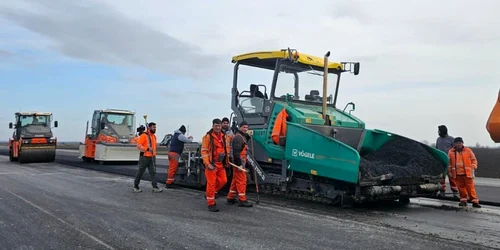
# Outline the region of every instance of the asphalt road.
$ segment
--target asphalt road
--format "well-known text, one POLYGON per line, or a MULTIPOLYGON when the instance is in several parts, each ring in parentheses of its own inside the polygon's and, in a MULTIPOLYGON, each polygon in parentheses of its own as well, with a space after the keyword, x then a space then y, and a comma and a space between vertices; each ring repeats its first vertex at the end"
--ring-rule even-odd
POLYGON ((349 210, 262 197, 260 204, 250 208, 223 205, 223 198, 219 198, 221 213, 211 213, 207 211, 202 192, 190 189, 166 190, 162 193, 152 193, 148 182, 142 183, 143 193, 133 193, 131 189, 132 178, 58 164, 42 163, 22 164, 12 163, 4 156, 0 156, 0 241, 4 249, 313 249, 489 249, 500 246, 498 235, 500 228, 500 210, 486 206, 478 210, 463 210, 443 209, 425 200, 418 200, 408 206, 384 206, 349 210))

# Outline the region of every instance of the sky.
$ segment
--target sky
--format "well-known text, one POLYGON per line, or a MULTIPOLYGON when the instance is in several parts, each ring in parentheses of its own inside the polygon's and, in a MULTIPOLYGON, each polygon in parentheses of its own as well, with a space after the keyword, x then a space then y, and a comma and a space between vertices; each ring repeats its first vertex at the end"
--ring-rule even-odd
MULTIPOLYGON (((213 118, 229 117, 233 67, 231 56, 262 50, 278 50, 289 47, 319 57, 331 50, 331 61, 360 61, 360 75, 346 74, 342 76, 338 102, 341 109, 348 101, 357 104, 353 114, 363 120, 368 128, 377 128, 406 136, 419 141, 436 142, 438 124, 446 124, 451 136, 462 136, 466 145, 482 145, 495 146, 484 127, 497 98, 500 87, 500 32, 497 14, 500 2, 483 0, 478 4, 460 0, 438 1, 359 0, 346 1, 318 0, 308 5, 296 0, 239 2, 226 0, 214 1, 183 1, 147 0, 139 2, 130 0, 72 1, 41 0, 25 1, 19 0, 0 3, 0 121, 5 127, 0 130, 0 138, 8 139, 13 133, 7 128, 17 110, 52 111, 60 126, 54 130, 60 141, 83 141, 86 123, 91 118, 93 110, 106 108, 127 109, 137 112, 137 122, 141 122, 144 114, 148 114, 148 121, 156 121, 159 138, 185 124, 197 142, 210 127, 213 118)), ((242 84, 257 83, 270 84, 270 73, 242 69, 242 84)), ((321 77, 310 85, 321 86, 321 77)))

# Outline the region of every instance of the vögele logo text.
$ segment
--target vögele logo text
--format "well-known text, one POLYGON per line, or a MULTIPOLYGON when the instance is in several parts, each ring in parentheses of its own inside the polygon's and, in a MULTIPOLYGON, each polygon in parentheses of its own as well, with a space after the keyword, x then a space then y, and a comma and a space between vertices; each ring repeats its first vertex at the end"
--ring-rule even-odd
POLYGON ((315 159, 315 154, 313 153, 307 152, 303 150, 301 150, 293 149, 292 151, 292 155, 296 157, 299 156, 297 157, 302 157, 306 158, 315 159))

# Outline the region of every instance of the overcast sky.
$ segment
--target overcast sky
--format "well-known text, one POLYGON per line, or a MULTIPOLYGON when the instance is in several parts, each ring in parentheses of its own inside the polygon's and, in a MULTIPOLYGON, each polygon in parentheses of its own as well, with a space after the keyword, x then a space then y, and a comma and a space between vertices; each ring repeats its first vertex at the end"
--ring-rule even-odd
MULTIPOLYGON (((288 47, 295 48, 302 52, 319 56, 330 50, 330 59, 337 61, 360 61, 361 67, 360 76, 347 75, 343 78, 338 101, 342 107, 351 100, 357 104, 354 114, 366 122, 368 128, 377 128, 405 135, 417 140, 436 141, 438 124, 446 124, 452 136, 462 136, 467 144, 493 145, 485 127, 488 116, 496 100, 500 86, 500 34, 499 1, 396 1, 322 1, 259 1, 244 2, 228 1, 134 1, 130 0, 78 1, 35 0, 31 1, 3 1, 0 5, 0 90, 2 94, 0 120, 6 126, 0 132, 0 137, 7 139, 12 133, 6 127, 16 110, 43 109, 54 112, 54 118, 61 123, 55 132, 61 140, 83 140, 85 124, 94 109, 107 108, 134 109, 141 116, 147 112, 149 120, 157 121, 160 137, 184 124, 190 126, 190 132, 198 140, 210 128, 212 118, 230 115, 230 93, 232 77, 231 56, 258 50, 277 50, 288 47)), ((258 81, 267 82, 271 80, 260 74, 258 81)))

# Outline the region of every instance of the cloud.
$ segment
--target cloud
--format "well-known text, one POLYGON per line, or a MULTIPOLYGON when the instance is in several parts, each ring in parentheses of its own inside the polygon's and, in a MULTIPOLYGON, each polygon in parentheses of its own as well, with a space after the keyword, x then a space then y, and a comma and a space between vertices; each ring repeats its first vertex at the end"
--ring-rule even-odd
POLYGON ((0 49, 0 59, 3 58, 7 58, 13 56, 13 54, 11 52, 3 50, 0 49))
MULTIPOLYGON (((132 84, 140 84, 141 88, 152 89, 150 102, 159 107, 180 106, 175 110, 169 109, 164 122, 182 123, 190 115, 203 113, 204 118, 192 118, 188 123, 209 122, 210 117, 227 113, 232 77, 231 56, 258 50, 277 50, 288 47, 295 48, 301 52, 321 56, 329 49, 332 53, 330 61, 361 61, 361 71, 359 76, 348 75, 342 76, 338 103, 341 108, 349 101, 355 101, 358 115, 370 126, 390 130, 423 140, 434 141, 436 123, 447 123, 458 134, 484 144, 490 143, 484 125, 498 91, 500 61, 498 57, 500 40, 500 29, 490 28, 500 26, 500 19, 496 17, 500 2, 493 0, 485 0, 476 5, 464 0, 379 1, 365 0, 341 1, 323 0, 307 5, 298 0, 280 1, 257 0, 244 3, 226 0, 215 1, 170 1, 154 0, 138 2, 134 0, 119 0, 85 1, 80 4, 67 1, 42 0, 38 1, 11 1, 0 4, 0 16, 51 40, 35 40, 42 46, 79 59, 116 65, 137 65, 159 72, 184 76, 197 75, 199 80, 194 82, 181 79, 163 79, 150 77, 142 72, 122 74, 124 79, 130 86, 118 85, 136 92, 132 84), (178 96, 177 91, 183 92, 187 97, 178 96), (457 102, 463 103, 460 109, 455 106, 457 102)), ((256 82, 269 85, 271 78, 269 74, 248 72, 240 75, 241 85, 256 82)), ((321 85, 321 79, 316 79, 308 86, 301 85, 302 90, 321 85)), ((5 46, 0 38, 0 48, 18 52, 5 46)), ((29 44, 25 37, 21 37, 25 45, 29 44)), ((332 83, 328 89, 335 89, 332 83)))
POLYGON ((0 15, 11 21, 16 23, 27 29, 40 34, 54 41, 53 49, 71 57, 95 62, 126 66, 135 65, 174 75, 199 77, 215 67, 213 57, 201 51, 199 47, 190 44, 135 20, 131 19, 106 5, 88 1, 83 5, 69 1, 38 0, 26 5, 30 8, 7 7, 0 9, 0 15))

